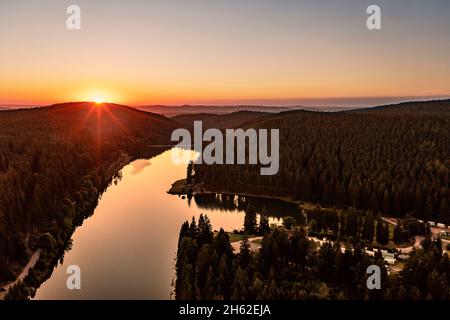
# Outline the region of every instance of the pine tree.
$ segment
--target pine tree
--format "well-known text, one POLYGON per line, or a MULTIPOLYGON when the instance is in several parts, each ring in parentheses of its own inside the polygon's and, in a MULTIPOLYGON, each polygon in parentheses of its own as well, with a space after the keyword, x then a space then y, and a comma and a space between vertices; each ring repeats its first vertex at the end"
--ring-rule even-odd
POLYGON ((252 235, 256 234, 257 224, 257 216, 256 212, 254 208, 250 203, 245 211, 244 224, 244 230, 247 234, 252 235))
POLYGON ((233 252, 232 254, 232 249, 228 233, 223 230, 223 228, 221 228, 218 233, 214 238, 214 247, 215 251, 219 257, 223 257, 221 256, 224 255, 231 259, 233 252))
POLYGON ((232 274, 231 276, 229 265, 229 261, 226 254, 224 253, 221 258, 220 260, 218 272, 219 272, 219 285, 222 291, 223 296, 225 300, 229 300, 230 299, 231 289, 231 280, 232 274))
POLYGON ((376 213, 378 210, 378 201, 377 197, 375 193, 372 193, 369 203, 369 210, 376 213))
POLYGON ((268 216, 267 216, 262 213, 261 212, 260 218, 258 232, 259 230, 259 235, 263 235, 262 236, 270 232, 271 228, 270 230, 269 220, 268 216))
POLYGON ((398 224, 394 227, 394 231, 393 238, 395 244, 401 244, 403 241, 403 231, 400 225, 398 224))
POLYGON ((251 258, 250 245, 248 239, 248 238, 245 234, 241 242, 239 255, 238 258, 239 264, 241 268, 245 268, 247 267, 249 263, 251 258))
POLYGON ((250 288, 249 289, 250 284, 247 273, 243 268, 239 267, 236 272, 236 273, 232 286, 232 292, 231 299, 234 300, 245 300, 246 298, 246 294, 245 294, 250 288))
POLYGON ((182 226, 179 233, 179 238, 178 242, 180 243, 183 238, 188 235, 189 229, 189 223, 190 222, 186 221, 182 224, 182 226))
POLYGON ((199 241, 199 245, 208 244, 206 243, 211 243, 213 235, 212 231, 212 227, 209 219, 207 215, 205 215, 205 217, 202 213, 199 218, 198 229, 199 241))
POLYGON ((382 244, 387 245, 389 243, 390 237, 390 233, 389 224, 385 223, 383 223, 383 233, 382 244))
POLYGON ((390 198, 388 190, 385 190, 384 192, 382 204, 382 211, 385 216, 388 215, 390 215, 390 198))
POLYGON ((378 218, 377 222, 376 231, 376 236, 377 242, 383 245, 384 245, 388 244, 389 240, 389 226, 385 223, 383 222, 381 218, 378 218))
POLYGON ((311 181, 309 176, 308 173, 304 173, 302 180, 301 188, 300 192, 301 198, 305 201, 311 201, 312 191, 311 181))
POLYGON ((372 242, 374 235, 375 222, 374 219, 373 214, 370 210, 369 212, 367 212, 364 218, 364 222, 362 232, 362 238, 370 242, 372 242))
POLYGON ((424 211, 425 218, 426 220, 430 220, 433 219, 433 206, 431 196, 428 196, 425 204, 424 211))
POLYGON ((199 231, 196 222, 195 217, 193 217, 191 221, 187 235, 188 236, 192 238, 197 239, 198 237, 198 233, 199 231))
POLYGON ((447 198, 443 198, 441 201, 439 208, 439 220, 444 223, 448 224, 450 222, 450 218, 449 205, 447 198))

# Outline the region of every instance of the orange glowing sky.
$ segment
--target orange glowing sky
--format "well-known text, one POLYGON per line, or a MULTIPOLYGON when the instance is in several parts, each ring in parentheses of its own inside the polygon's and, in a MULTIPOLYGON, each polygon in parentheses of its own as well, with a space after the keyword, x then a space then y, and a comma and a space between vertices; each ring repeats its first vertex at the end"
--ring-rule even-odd
POLYGON ((107 101, 132 105, 159 104, 233 104, 250 102, 272 104, 301 102, 306 99, 332 104, 338 98, 355 97, 357 102, 363 103, 365 97, 438 97, 450 95, 450 2, 437 0, 427 2, 415 0, 381 1, 383 30, 370 32, 365 26, 367 2, 358 0, 336 1, 327 0, 319 1, 220 0, 116 1, 76 1, 82 11, 82 30, 69 32, 65 26, 67 2, 53 0, 31 1, 19 0, 0 2, 0 104, 46 104, 70 101, 107 101))

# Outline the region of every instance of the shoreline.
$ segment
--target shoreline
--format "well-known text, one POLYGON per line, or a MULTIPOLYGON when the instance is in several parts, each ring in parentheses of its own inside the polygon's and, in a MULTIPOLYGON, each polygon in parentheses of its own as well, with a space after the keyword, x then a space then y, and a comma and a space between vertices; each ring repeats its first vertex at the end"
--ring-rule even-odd
POLYGON ((0 287, 1 288, 6 290, 2 292, 0 292, 0 300, 4 300, 5 296, 9 289, 15 285, 20 281, 23 281, 24 279, 28 274, 30 270, 31 269, 35 266, 40 257, 41 250, 39 247, 30 257, 27 264, 25 266, 19 275, 15 280, 0 287))
MULTIPOLYGON (((111 163, 104 168, 107 177, 105 177, 103 189, 97 191, 95 198, 90 199, 83 211, 78 212, 74 212, 74 215, 70 217, 71 221, 71 226, 66 230, 64 230, 66 234, 63 239, 56 240, 63 240, 63 245, 59 245, 51 248, 38 248, 30 257, 30 259, 23 270, 15 280, 2 286, 6 291, 0 293, 0 301, 4 299, 10 289, 20 284, 25 280, 32 269, 38 272, 37 278, 38 283, 28 288, 36 292, 39 288, 51 275, 60 258, 63 256, 67 245, 76 229, 82 225, 85 220, 91 216, 94 212, 99 200, 102 195, 115 180, 120 178, 122 168, 128 164, 144 155, 138 151, 133 155, 124 152, 116 161, 111 163), (44 262, 45 267, 41 270, 36 270, 35 268, 38 261, 44 262)), ((151 152, 148 156, 151 157, 160 154, 151 152)), ((26 300, 35 295, 26 294, 26 300)), ((19 289, 22 295, 25 290, 19 289)), ((25 295, 22 297, 25 299, 25 295)))
MULTIPOLYGON (((196 183, 187 184, 187 179, 181 179, 174 182, 171 187, 167 192, 168 194, 182 196, 208 195, 215 194, 221 194, 225 195, 255 198, 265 199, 276 200, 282 201, 298 205, 300 209, 305 210, 310 210, 318 207, 322 210, 327 211, 331 211, 331 208, 321 206, 320 204, 315 204, 298 200, 293 199, 292 197, 260 194, 256 194, 243 192, 219 191, 213 191, 205 189, 205 187, 203 183, 200 184, 196 183)), ((337 211, 342 211, 342 209, 336 208, 337 211)))
MULTIPOLYGON (((317 208, 324 211, 332 211, 333 209, 328 207, 324 207, 317 203, 317 204, 306 202, 299 200, 295 200, 291 197, 248 193, 242 192, 218 191, 213 191, 205 189, 204 183, 199 184, 194 182, 190 184, 187 184, 187 179, 182 179, 174 182, 167 194, 182 196, 208 195, 215 194, 220 194, 234 196, 247 197, 265 199, 282 201, 297 205, 300 210, 311 210, 317 208)), ((395 249, 401 253, 405 253, 409 254, 413 249, 420 246, 416 238, 413 243, 406 243, 398 245, 394 245, 395 249)), ((396 226, 398 218, 393 218, 393 220, 389 217, 382 216, 381 218, 388 223, 396 226)), ((335 208, 336 212, 340 213, 346 209, 339 208, 335 208)), ((379 246, 383 250, 387 250, 387 246, 379 246)))

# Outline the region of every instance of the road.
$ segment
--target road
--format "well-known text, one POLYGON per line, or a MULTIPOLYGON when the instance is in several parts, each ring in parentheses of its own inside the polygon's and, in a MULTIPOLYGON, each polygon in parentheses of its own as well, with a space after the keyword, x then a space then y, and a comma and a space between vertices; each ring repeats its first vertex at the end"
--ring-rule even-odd
POLYGON ((39 259, 40 255, 40 249, 38 249, 38 250, 34 252, 29 261, 21 273, 15 281, 8 284, 4 286, 0 287, 6 290, 5 292, 0 292, 0 300, 3 300, 5 294, 7 290, 18 282, 23 280, 28 274, 29 270, 33 267, 39 259))
MULTIPOLYGON (((263 237, 252 237, 254 238, 249 238, 248 240, 250 247, 250 251, 256 251, 260 249, 261 248, 261 244, 257 243, 254 242, 263 239, 263 237)), ((234 253, 238 254, 239 252, 240 254, 240 249, 241 241, 234 241, 236 242, 232 242, 231 245, 233 249, 234 253)))

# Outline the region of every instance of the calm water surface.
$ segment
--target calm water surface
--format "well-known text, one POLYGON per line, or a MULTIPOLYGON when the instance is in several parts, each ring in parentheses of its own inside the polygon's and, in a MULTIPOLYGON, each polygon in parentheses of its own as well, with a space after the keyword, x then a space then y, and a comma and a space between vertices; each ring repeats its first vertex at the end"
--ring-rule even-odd
MULTIPOLYGON (((102 196, 93 215, 84 221, 83 225, 76 230, 72 237, 74 247, 65 255, 63 265, 58 265, 51 276, 37 291, 35 299, 171 299, 173 273, 173 268, 180 226, 186 220, 204 213, 208 215, 215 230, 222 228, 229 231, 242 228, 244 216, 242 209, 242 201, 236 201, 237 197, 220 197, 212 196, 190 199, 190 200, 167 194, 173 182, 186 176, 186 166, 173 164, 169 150, 154 158, 134 161, 122 169, 122 179, 116 184, 112 184, 102 196), (81 269, 81 290, 70 290, 66 289, 67 269, 68 265, 78 265, 81 269)), ((270 215, 296 215, 298 210, 295 206, 278 201, 253 199, 256 208, 265 206, 270 215)))

